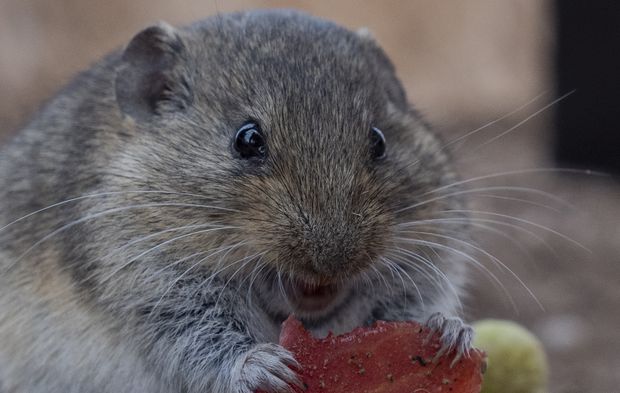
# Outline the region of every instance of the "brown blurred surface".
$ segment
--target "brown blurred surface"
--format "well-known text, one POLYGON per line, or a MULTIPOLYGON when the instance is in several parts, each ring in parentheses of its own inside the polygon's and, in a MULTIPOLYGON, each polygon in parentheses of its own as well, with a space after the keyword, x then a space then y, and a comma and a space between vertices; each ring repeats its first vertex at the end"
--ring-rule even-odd
MULTIPOLYGON (((548 2, 536 0, 404 1, 363 2, 357 1, 293 1, 257 0, 213 1, 115 0, 101 1, 59 0, 52 2, 29 0, 0 0, 0 138, 11 133, 51 94, 76 73, 107 52, 126 43, 136 31, 159 19, 178 25, 218 12, 257 7, 295 7, 354 28, 369 27, 393 60, 413 102, 449 140, 514 109, 544 91, 551 91, 548 64, 554 38, 548 2)), ((481 192, 472 202, 472 209, 490 211, 519 218, 502 220, 535 232, 536 236, 508 226, 497 227, 505 232, 504 236, 481 230, 474 238, 514 271, 544 305, 544 312, 514 277, 493 267, 491 260, 484 263, 498 276, 515 303, 517 313, 505 295, 486 278, 477 276, 469 305, 472 318, 497 317, 514 319, 526 325, 542 338, 548 350, 552 368, 551 392, 620 392, 620 187, 611 178, 547 172, 497 177, 493 181, 471 183, 471 187, 485 185, 540 188, 575 205, 570 208, 547 197, 510 191, 481 192), (591 254, 541 226, 559 232, 590 249, 591 254), (526 197, 538 204, 549 204, 552 209, 514 200, 526 197), (490 197, 491 192, 503 198, 490 197)), ((554 166, 549 160, 551 110, 545 112, 491 144, 480 145, 515 125, 554 98, 551 92, 530 106, 485 130, 454 150, 463 178, 500 172, 554 166)))
POLYGON ((335 21, 353 29, 368 26, 396 64, 413 102, 435 122, 453 122, 455 118, 476 116, 482 118, 513 107, 525 97, 531 97, 545 89, 547 54, 552 32, 545 20, 546 3, 535 0, 514 0, 503 3, 491 0, 459 1, 385 1, 381 2, 339 1, 292 1, 258 0, 208 1, 123 0, 93 1, 69 0, 46 1, 34 0, 0 0, 0 89, 12 99, 0 101, 0 130, 12 129, 44 97, 49 95, 78 71, 84 68, 109 51, 126 43, 136 31, 160 19, 179 25, 218 12, 261 7, 297 8, 335 21))

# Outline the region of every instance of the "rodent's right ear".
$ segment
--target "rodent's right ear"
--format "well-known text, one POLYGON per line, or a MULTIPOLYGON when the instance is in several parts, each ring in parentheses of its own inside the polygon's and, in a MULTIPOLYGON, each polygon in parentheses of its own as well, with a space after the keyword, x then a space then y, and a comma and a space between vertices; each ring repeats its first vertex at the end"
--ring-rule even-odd
POLYGON ((361 27, 355 32, 359 38, 364 39, 362 40, 370 41, 376 44, 376 41, 374 36, 372 32, 366 27, 361 27))
POLYGON ((185 109, 191 101, 192 93, 186 77, 179 64, 186 49, 183 41, 176 29, 165 23, 161 22, 139 32, 130 42, 122 55, 121 64, 117 70, 115 85, 116 98, 120 108, 124 113, 139 120, 145 120, 154 115, 185 109))

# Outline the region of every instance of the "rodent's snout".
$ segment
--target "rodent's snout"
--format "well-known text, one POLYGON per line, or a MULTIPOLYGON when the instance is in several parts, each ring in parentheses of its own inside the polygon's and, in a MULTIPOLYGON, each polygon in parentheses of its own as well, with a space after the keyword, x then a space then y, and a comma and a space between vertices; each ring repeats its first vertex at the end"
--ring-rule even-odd
POLYGON ((331 226, 328 223, 318 227, 313 227, 306 231, 308 240, 307 245, 302 247, 307 255, 307 268, 318 275, 328 277, 336 275, 342 270, 346 270, 352 263, 356 262, 357 256, 357 246, 354 241, 355 235, 351 229, 331 226))
POLYGON ((260 190, 260 192, 247 192, 247 199, 258 206, 252 213, 251 225, 243 225, 247 229, 251 229, 248 235, 256 240, 266 252, 265 260, 282 273, 315 284, 332 284, 346 280, 364 271, 382 255, 390 238, 394 221, 386 195, 382 190, 383 184, 373 173, 360 166, 328 161, 337 155, 326 153, 322 163, 310 162, 303 166, 293 160, 282 160, 278 170, 268 178, 256 180, 245 185, 249 191, 260 190))
POLYGON ((374 226, 364 222, 362 217, 350 213, 348 218, 345 213, 324 216, 318 221, 307 218, 302 223, 298 232, 292 235, 298 240, 291 243, 289 249, 290 257, 286 258, 289 270, 313 282, 324 284, 340 281, 346 277, 361 271, 370 265, 377 253, 377 246, 381 240, 374 226))

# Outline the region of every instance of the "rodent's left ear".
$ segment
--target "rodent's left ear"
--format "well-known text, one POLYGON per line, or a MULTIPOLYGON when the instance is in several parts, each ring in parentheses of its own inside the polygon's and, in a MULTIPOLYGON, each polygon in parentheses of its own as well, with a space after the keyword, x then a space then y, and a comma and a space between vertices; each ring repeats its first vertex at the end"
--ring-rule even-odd
POLYGON ((184 110, 191 101, 192 93, 187 78, 179 64, 186 51, 184 43, 177 30, 163 21, 140 32, 129 42, 122 56, 121 64, 117 70, 115 85, 116 98, 120 108, 124 113, 139 120, 145 120, 154 115, 160 115, 166 112, 184 110))

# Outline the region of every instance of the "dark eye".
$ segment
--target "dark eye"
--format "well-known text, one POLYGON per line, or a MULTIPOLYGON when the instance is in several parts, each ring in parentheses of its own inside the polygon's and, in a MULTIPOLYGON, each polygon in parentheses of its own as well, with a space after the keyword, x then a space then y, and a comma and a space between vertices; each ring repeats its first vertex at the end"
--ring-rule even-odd
POLYGON ((376 127, 372 127, 370 133, 370 137, 371 145, 370 143, 372 157, 376 160, 384 158, 385 156, 386 147, 385 142, 385 138, 382 132, 376 127))
POLYGON ((267 153, 267 147, 262 133, 258 124, 252 122, 248 122, 241 127, 236 133, 234 143, 234 148, 243 159, 258 158, 265 158, 267 153))

